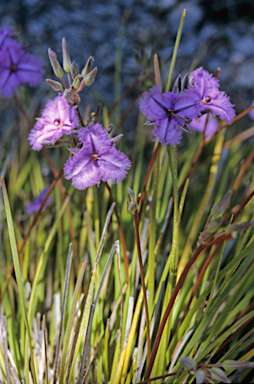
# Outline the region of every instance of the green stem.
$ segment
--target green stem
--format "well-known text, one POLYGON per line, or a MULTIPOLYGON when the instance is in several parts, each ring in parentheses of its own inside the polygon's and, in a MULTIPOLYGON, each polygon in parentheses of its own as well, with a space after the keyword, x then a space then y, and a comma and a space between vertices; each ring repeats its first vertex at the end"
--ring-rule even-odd
POLYGON ((137 211, 134 216, 133 214, 135 226, 135 233, 137 248, 140 271, 142 286, 144 298, 145 311, 146 315, 147 335, 147 336, 148 355, 147 356, 149 362, 151 350, 150 332, 149 319, 149 315, 147 299, 145 281, 143 265, 142 260, 141 248, 140 244, 139 227, 137 216, 137 211))
POLYGON ((182 15, 177 35, 175 44, 172 58, 169 70, 166 88, 165 91, 166 92, 170 91, 169 90, 172 79, 173 72, 177 54, 178 49, 182 32, 184 20, 185 18, 186 11, 184 8, 182 15))

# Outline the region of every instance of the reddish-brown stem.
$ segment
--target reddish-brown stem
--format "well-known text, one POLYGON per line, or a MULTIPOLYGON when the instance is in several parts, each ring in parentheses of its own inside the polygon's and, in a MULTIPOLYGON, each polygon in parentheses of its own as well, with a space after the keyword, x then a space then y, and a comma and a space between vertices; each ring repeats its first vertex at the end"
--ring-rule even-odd
POLYGON ((137 217, 137 210, 136 213, 132 216, 134 217, 135 231, 136 244, 137 246, 139 265, 140 269, 141 280, 144 298, 145 311, 146 315, 147 335, 147 341, 148 351, 147 358, 148 356, 148 361, 150 360, 151 348, 150 333, 149 316, 148 305, 147 301, 146 290, 143 265, 141 249, 140 242, 139 229, 139 225, 137 217))
MULTIPOLYGON (((57 182, 63 174, 63 169, 57 176, 53 182, 52 183, 45 197, 42 202, 40 207, 36 214, 22 243, 18 248, 18 254, 20 258, 20 256, 33 228, 37 221, 46 202, 57 182)), ((14 268, 14 263, 12 263, 12 265, 10 269, 6 278, 6 280, 3 287, 0 299, 0 304, 1 304, 10 279, 14 268)))
POLYGON ((121 118, 119 122, 116 127, 116 132, 118 132, 118 131, 122 125, 124 121, 127 117, 130 112, 135 105, 137 101, 142 94, 142 91, 141 91, 128 106, 123 113, 121 118))
POLYGON ((239 208, 235 214, 234 212, 234 216, 231 222, 231 224, 233 224, 242 211, 243 209, 251 199, 252 198, 254 194, 254 189, 248 196, 239 208))
POLYGON ((63 77, 61 78, 60 79, 62 83, 66 89, 68 88, 67 85, 64 80, 63 77))
POLYGON ((145 180, 143 190, 141 195, 141 199, 139 212, 138 221, 140 223, 142 212, 144 204, 146 192, 146 190, 151 172, 153 167, 154 162, 159 151, 160 145, 160 143, 157 143, 156 147, 153 154, 147 171, 145 180))
POLYGON ((158 380, 170 377, 171 376, 175 376, 180 374, 184 372, 184 370, 180 370, 182 371, 174 372, 169 374, 163 375, 156 377, 150 378, 150 379, 139 382, 138 384, 145 384, 158 380))
MULTIPOLYGON (((253 149, 246 161, 237 178, 232 189, 234 193, 237 190, 241 182, 243 177, 251 164, 254 157, 254 149, 253 149)), ((232 199, 232 196, 231 197, 232 199)))
MULTIPOLYGON (((129 281, 129 271, 128 273, 129 266, 128 262, 126 246, 125 241, 119 216, 118 211, 116 206, 115 204, 114 210, 116 217, 117 220, 119 233, 123 250, 123 258, 124 262, 126 279, 126 283, 130 282, 129 281)), ((107 182, 105 182, 107 188, 110 195, 110 198, 112 203, 115 202, 111 189, 107 182)))
POLYGON ((192 294, 188 303, 185 309, 185 311, 184 318, 185 318, 187 314, 191 303, 195 295, 200 284, 205 273, 213 258, 216 254, 221 244, 218 244, 213 251, 209 256, 205 262, 198 277, 193 289, 192 294))
POLYGON ((197 248, 187 263, 182 273, 179 278, 165 311, 157 333, 153 348, 151 353, 151 357, 148 363, 147 369, 145 373, 145 380, 149 379, 153 366, 158 349, 160 342, 165 326, 167 320, 171 311, 176 298, 189 271, 199 256, 206 248, 210 247, 215 244, 220 244, 226 240, 231 239, 233 235, 229 234, 220 237, 208 243, 203 244, 197 248))
POLYGON ((33 129, 34 125, 33 123, 27 114, 25 109, 24 108, 22 103, 16 93, 14 95, 14 99, 16 102, 20 110, 27 121, 27 122, 31 129, 32 127, 33 129))
POLYGON ((130 86, 121 96, 115 103, 109 112, 109 117, 111 117, 113 113, 118 106, 124 99, 136 86, 137 85, 147 79, 150 78, 152 79, 154 75, 153 74, 149 74, 143 77, 141 76, 139 76, 130 86))

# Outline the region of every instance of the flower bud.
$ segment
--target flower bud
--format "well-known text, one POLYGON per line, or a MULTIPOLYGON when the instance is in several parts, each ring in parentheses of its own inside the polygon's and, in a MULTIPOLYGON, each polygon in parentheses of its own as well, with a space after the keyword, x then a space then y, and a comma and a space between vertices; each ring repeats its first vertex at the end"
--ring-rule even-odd
POLYGON ((95 59, 91 56, 90 56, 87 61, 86 64, 81 73, 83 77, 84 77, 91 72, 92 68, 92 61, 95 59))
POLYGON ((49 48, 48 51, 48 53, 52 68, 55 74, 58 78, 62 78, 63 76, 63 70, 59 62, 58 61, 56 53, 49 48))
POLYGON ((220 201, 213 205, 212 210, 211 208, 211 213, 213 216, 217 216, 223 213, 227 206, 232 194, 232 191, 230 190, 224 195, 220 201))
POLYGON ((91 113, 92 120, 94 124, 98 123, 101 113, 101 104, 98 104, 96 110, 96 111, 91 113))
POLYGON ((119 143, 123 136, 123 134, 119 134, 119 135, 111 139, 112 146, 116 147, 118 143, 119 143))
POLYGON ((200 370, 197 370, 195 374, 196 380, 196 384, 200 384, 204 383, 205 377, 206 376, 204 371, 200 370))
POLYGON ((138 205, 135 199, 135 194, 133 190, 129 188, 127 188, 128 193, 130 200, 131 201, 127 201, 127 208, 129 212, 133 215, 135 215, 137 211, 138 207, 138 205))
POLYGON ((79 73, 79 72, 78 68, 74 62, 71 64, 70 72, 71 70, 71 75, 72 79, 75 79, 76 77, 79 73))
POLYGON ((210 371, 211 373, 212 379, 227 383, 231 383, 231 382, 225 374, 223 370, 219 368, 215 367, 212 367, 210 371))
POLYGON ((219 228, 223 219, 222 215, 221 217, 216 218, 216 219, 211 221, 208 225, 207 228, 207 232, 208 230, 211 234, 212 233, 216 232, 219 228))
POLYGON ((58 91, 57 92, 62 90, 62 85, 61 83, 50 79, 46 79, 46 82, 51 86, 54 91, 58 91))
POLYGON ((238 232, 242 230, 245 230, 254 225, 254 223, 246 222, 241 222, 243 223, 239 223, 228 225, 225 229, 225 234, 228 234, 232 232, 238 232))
POLYGON ((223 368, 226 370, 231 370, 242 369, 253 368, 254 366, 254 362, 249 362, 230 360, 225 360, 223 363, 223 368))
POLYGON ((94 81, 96 75, 98 71, 97 67, 94 68, 94 69, 83 78, 84 83, 86 86, 90 86, 94 81))
POLYGON ((63 60, 63 66, 64 70, 68 73, 70 73, 71 65, 71 61, 69 53, 66 42, 65 38, 62 39, 62 44, 63 60))
POLYGON ((184 358, 180 358, 180 362, 185 368, 190 369, 195 369, 197 365, 196 361, 193 358, 189 357, 182 357, 184 358))
POLYGON ((82 77, 80 74, 78 75, 77 75, 73 81, 72 86, 76 89, 78 89, 80 86, 81 81, 82 77))

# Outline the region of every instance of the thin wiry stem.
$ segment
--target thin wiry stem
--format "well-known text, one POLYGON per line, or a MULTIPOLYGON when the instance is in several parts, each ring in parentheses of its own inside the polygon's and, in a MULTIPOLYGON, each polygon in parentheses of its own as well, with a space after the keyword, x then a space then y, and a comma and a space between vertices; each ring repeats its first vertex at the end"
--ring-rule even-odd
POLYGON ((150 360, 151 348, 150 334, 149 317, 148 306, 146 293, 146 289, 145 282, 143 265, 142 260, 142 256, 140 243, 139 230, 139 225, 137 217, 137 212, 132 216, 134 217, 135 231, 136 243, 137 247, 139 264, 140 270, 141 280, 144 298, 144 302, 146 315, 147 335, 148 356, 148 361, 150 360))
MULTIPOLYGON (((129 266, 128 262, 126 246, 122 228, 118 212, 116 205, 114 206, 114 210, 116 217, 118 225, 119 233, 122 246, 123 250, 123 256, 125 269, 126 281, 128 284, 129 280, 129 271, 128 273, 129 266)), ((105 183, 107 188, 110 195, 111 202, 114 203, 115 201, 110 187, 106 181, 105 183)))

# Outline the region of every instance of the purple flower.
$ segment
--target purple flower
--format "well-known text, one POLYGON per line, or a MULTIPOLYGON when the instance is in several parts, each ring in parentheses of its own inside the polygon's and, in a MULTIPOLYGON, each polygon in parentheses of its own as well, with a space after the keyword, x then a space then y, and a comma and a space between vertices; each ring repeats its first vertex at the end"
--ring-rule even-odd
POLYGON ((6 34, 2 33, 2 38, 5 38, 2 48, 0 51, 0 93, 3 93, 4 97, 8 98, 12 97, 18 85, 22 85, 26 83, 30 85, 34 85, 38 84, 41 80, 44 73, 42 60, 38 57, 25 53, 20 44, 16 41, 10 38, 6 38, 6 34))
POLYGON ((198 94, 200 98, 200 105, 203 111, 208 109, 214 114, 225 120, 229 125, 235 116, 235 112, 231 103, 228 96, 223 92, 219 91, 219 81, 201 67, 190 73, 193 79, 193 83, 194 87, 191 89, 195 89, 198 94))
MULTIPOLYGON (((25 209, 27 214, 31 214, 38 211, 49 189, 49 187, 46 187, 31 203, 27 205, 25 209)), ((43 208, 43 210, 48 206, 51 201, 51 197, 49 196, 43 208)))
POLYGON ((154 124, 153 134, 161 143, 164 146, 168 144, 173 145, 179 144, 182 134, 182 129, 191 132, 186 124, 191 122, 192 119, 199 116, 203 107, 200 104, 200 97, 194 89, 187 90, 179 94, 171 92, 161 94, 162 87, 156 86, 150 90, 150 93, 143 93, 144 98, 140 102, 140 109, 144 115, 148 118, 147 124, 154 124))
MULTIPOLYGON (((207 117, 207 114, 204 115, 197 119, 192 119, 194 120, 190 123, 190 127, 194 130, 199 132, 203 132, 204 131, 207 117)), ((208 122, 206 128, 205 137, 207 138, 211 136, 216 130, 218 126, 218 122, 217 119, 210 114, 209 113, 208 122)))
POLYGON ((131 166, 131 162, 125 154, 119 151, 113 146, 109 135, 99 123, 95 124, 89 124, 88 128, 81 128, 78 133, 79 140, 83 143, 83 147, 80 149, 76 149, 70 150, 74 155, 67 160, 64 167, 64 174, 66 179, 68 180, 72 179, 72 185, 78 189, 83 190, 92 185, 99 184, 101 179, 104 182, 109 180, 112 183, 118 183, 125 178, 126 175, 131 166))
POLYGON ((78 116, 76 110, 73 108, 71 108, 68 102, 63 96, 58 96, 53 100, 48 101, 42 113, 42 117, 38 119, 38 120, 34 127, 29 134, 28 139, 33 150, 41 150, 44 144, 52 145, 65 134, 69 135, 78 124, 78 116))

